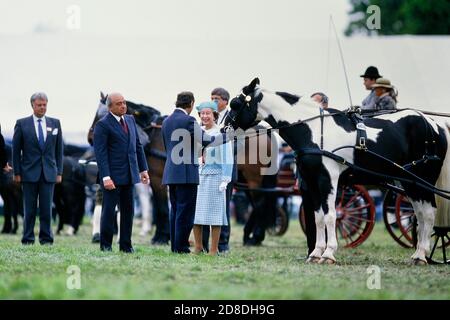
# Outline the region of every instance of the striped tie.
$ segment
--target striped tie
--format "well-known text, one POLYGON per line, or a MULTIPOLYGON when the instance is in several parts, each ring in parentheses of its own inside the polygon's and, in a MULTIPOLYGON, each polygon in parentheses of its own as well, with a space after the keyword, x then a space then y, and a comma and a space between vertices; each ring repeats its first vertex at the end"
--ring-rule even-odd
POLYGON ((45 143, 43 129, 41 124, 42 120, 43 119, 38 119, 38 140, 40 147, 42 150, 44 149, 44 145, 45 143))

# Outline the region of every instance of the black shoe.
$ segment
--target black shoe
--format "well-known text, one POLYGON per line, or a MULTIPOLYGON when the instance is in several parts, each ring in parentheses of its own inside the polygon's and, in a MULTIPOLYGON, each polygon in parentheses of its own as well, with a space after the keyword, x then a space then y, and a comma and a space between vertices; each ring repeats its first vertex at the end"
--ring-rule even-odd
POLYGON ((103 251, 110 252, 112 251, 112 247, 110 246, 100 246, 100 250, 103 251))
POLYGON ((99 233, 95 233, 92 238, 92 243, 100 243, 100 235, 99 233))
POLYGON ((121 247, 120 252, 129 253, 133 253, 135 252, 133 247, 129 247, 131 248, 122 248, 121 247))
POLYGON ((169 239, 164 237, 153 237, 151 241, 151 244, 154 245, 169 245, 169 239))

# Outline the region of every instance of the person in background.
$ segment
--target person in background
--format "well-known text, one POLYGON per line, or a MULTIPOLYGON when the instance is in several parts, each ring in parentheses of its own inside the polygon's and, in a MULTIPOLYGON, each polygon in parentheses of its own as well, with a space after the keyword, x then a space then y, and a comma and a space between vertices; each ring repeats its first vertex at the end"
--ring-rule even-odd
MULTIPOLYGON (((229 225, 226 212, 226 189, 231 180, 233 164, 233 152, 230 142, 216 147, 208 147, 204 149, 202 160, 199 167, 199 183, 197 197, 193 231, 195 240, 195 254, 203 252, 203 226, 211 227, 211 245, 209 249, 209 254, 213 256, 217 255, 219 251, 219 241, 221 226, 229 225)), ((210 135, 215 135, 220 133, 220 128, 215 122, 218 116, 217 101, 202 102, 197 108, 205 132, 210 135)))
POLYGON ((375 104, 374 110, 395 110, 397 101, 397 94, 394 87, 388 79, 384 78, 378 78, 375 84, 371 85, 376 95, 375 104))
POLYGON ((51 245, 54 241, 51 225, 51 215, 54 190, 55 183, 62 183, 63 161, 63 141, 60 120, 46 116, 48 99, 45 93, 39 92, 32 95, 30 100, 34 115, 17 120, 14 130, 13 141, 13 150, 12 157, 13 161, 14 181, 22 184, 24 201, 24 225, 23 236, 21 241, 23 245, 34 244, 35 239, 34 229, 37 210, 39 202, 39 216, 40 224, 39 241, 41 245, 51 245))
POLYGON ((318 103, 324 108, 322 109, 326 109, 328 108, 328 104, 329 100, 328 96, 321 92, 316 92, 311 95, 311 99, 312 99, 318 103))
POLYGON ((377 79, 382 77, 379 73, 378 69, 377 68, 373 66, 369 66, 366 70, 364 74, 359 77, 363 77, 363 83, 366 89, 366 90, 370 90, 370 94, 362 101, 362 110, 373 110, 375 107, 375 98, 376 100, 375 93, 372 87, 375 83, 377 79))

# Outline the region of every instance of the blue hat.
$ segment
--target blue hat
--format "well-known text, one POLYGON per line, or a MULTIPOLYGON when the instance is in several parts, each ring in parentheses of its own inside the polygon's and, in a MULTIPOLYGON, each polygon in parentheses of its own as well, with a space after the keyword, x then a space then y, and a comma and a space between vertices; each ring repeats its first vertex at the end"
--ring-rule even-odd
POLYGON ((200 105, 196 106, 196 108, 198 111, 199 112, 204 109, 206 108, 210 108, 211 109, 215 112, 218 112, 218 102, 216 101, 208 101, 206 102, 202 102, 200 105))

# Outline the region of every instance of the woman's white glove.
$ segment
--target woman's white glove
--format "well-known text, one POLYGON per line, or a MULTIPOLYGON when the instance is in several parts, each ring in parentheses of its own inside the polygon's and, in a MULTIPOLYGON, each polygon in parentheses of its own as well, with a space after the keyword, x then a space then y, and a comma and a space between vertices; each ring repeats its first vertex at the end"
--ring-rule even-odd
POLYGON ((222 181, 219 186, 219 191, 221 192, 225 191, 229 182, 225 181, 222 181))

